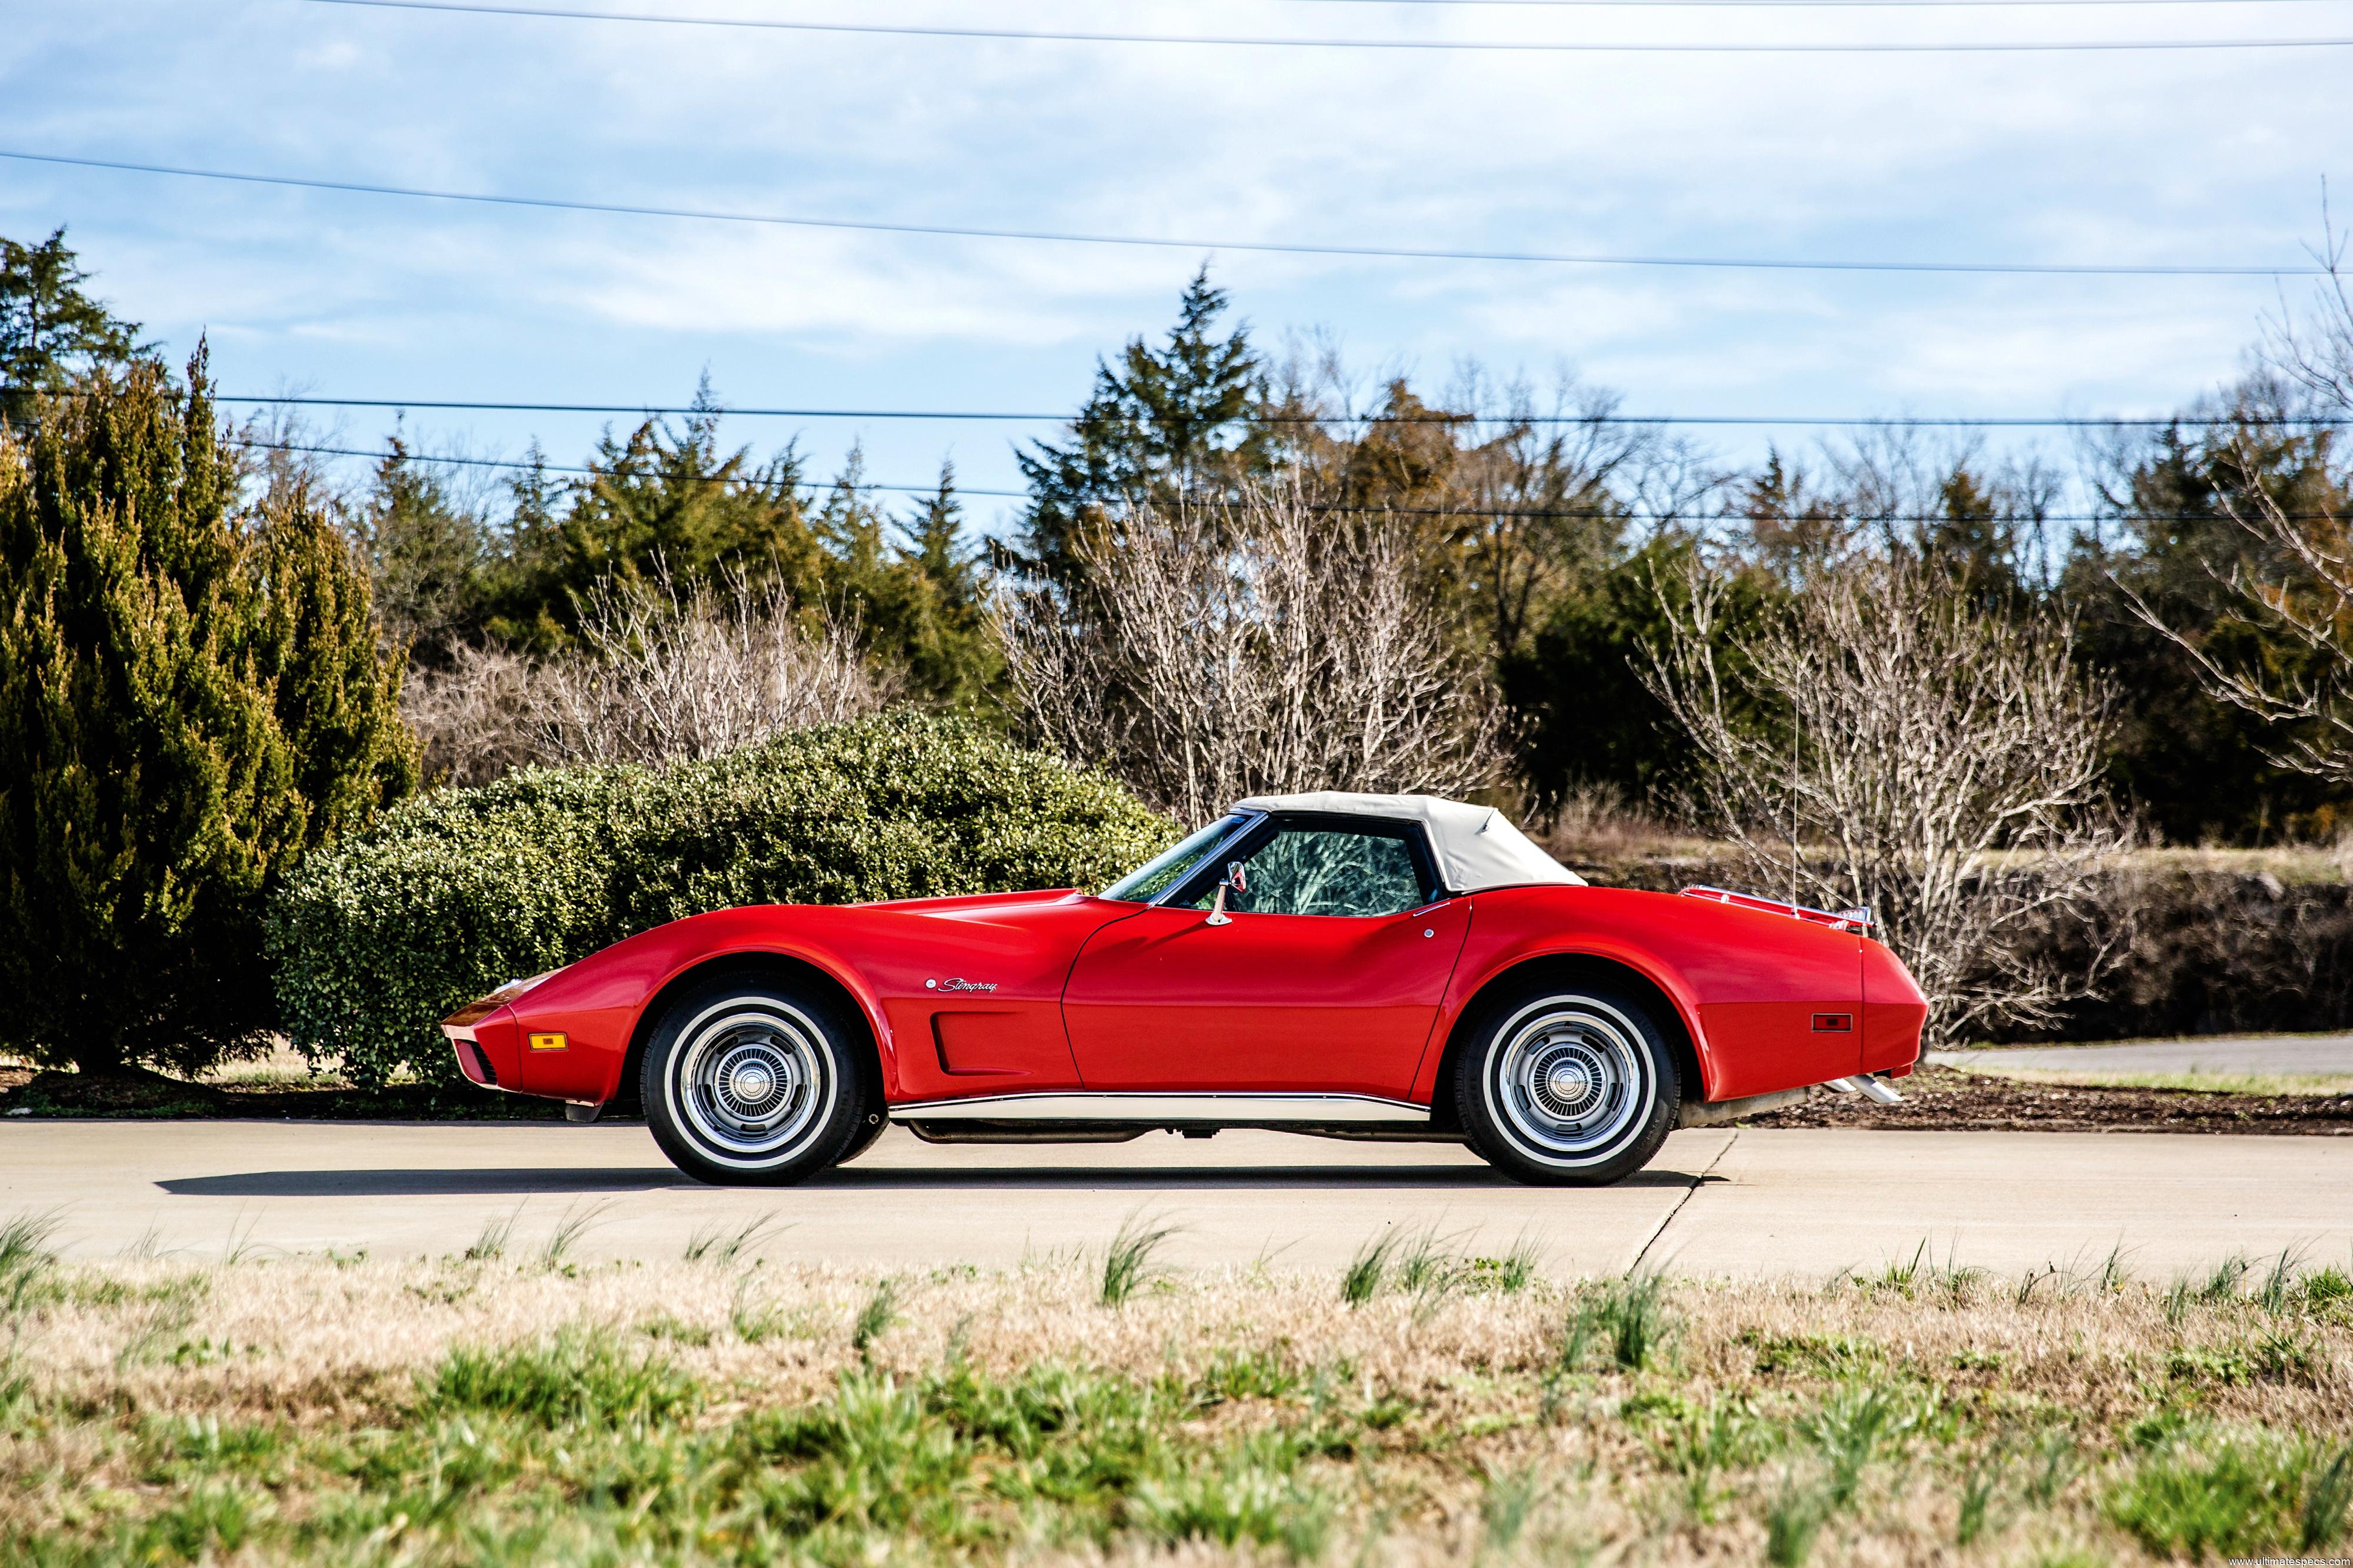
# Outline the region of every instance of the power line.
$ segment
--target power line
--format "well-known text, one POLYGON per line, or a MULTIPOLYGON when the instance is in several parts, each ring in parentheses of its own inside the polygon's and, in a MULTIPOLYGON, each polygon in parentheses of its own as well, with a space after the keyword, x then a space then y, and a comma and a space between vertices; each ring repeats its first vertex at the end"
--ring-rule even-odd
MULTIPOLYGON (((1463 506, 1443 507, 1396 507, 1314 502, 1309 510, 1328 513, 1376 516, 1484 517, 1604 521, 1614 518, 1634 519, 1627 509, 1597 507, 1554 509, 1463 506)), ((512 459, 406 453, 406 461, 428 466, 446 465, 605 478, 610 470, 512 459)), ((2077 525, 2111 522, 2191 523, 2219 521, 2206 514, 2115 513, 2043 514, 2018 520, 2039 523, 2077 525)), ((381 451, 230 437, 227 443, 247 448, 380 459, 388 454, 381 451)), ((1857 522, 1930 524, 1954 521, 1946 513, 1915 514, 1854 511, 1839 514, 1857 522)), ((938 484, 916 486, 860 481, 849 489, 925 495, 938 494, 938 484)), ((1028 491, 957 487, 954 494, 1018 500, 1029 499, 1028 491)), ((2285 513, 2291 521, 2337 521, 2337 513, 2285 513)), ((805 486, 814 491, 843 488, 837 482, 805 486)))
MULTIPOLYGON (((469 456, 404 453, 405 461, 431 466, 453 466, 603 478, 611 471, 587 467, 469 456)), ((249 449, 381 459, 390 455, 383 450, 289 442, 234 436, 222 437, 227 444, 249 449)), ((937 494, 939 484, 915 486, 860 480, 849 488, 926 495, 937 494)), ((960 485, 954 487, 956 494, 1026 500, 1028 491, 966 488, 960 485)), ((807 488, 830 489, 841 488, 839 481, 807 488)))
POLYGON ((952 38, 961 40, 1437 52, 1612 54, 1882 54, 2021 53, 2331 48, 2353 46, 2353 37, 2213 39, 1983 40, 1820 42, 1690 40, 1661 41, 1427 39, 1152 34, 704 16, 565 9, 478 3, 473 0, 306 0, 311 4, 355 8, 847 36, 952 38))
POLYGON ((2339 0, 1278 0, 1282 3, 1309 3, 1453 7, 1608 8, 1701 8, 1776 10, 1793 8, 1849 9, 1924 8, 1972 9, 2068 6, 2128 6, 2189 5, 2222 7, 2289 4, 2335 4, 2339 0))
POLYGON ((1324 256, 1337 258, 1701 269, 2088 277, 2190 277, 2275 279, 2325 276, 2327 269, 2316 264, 2267 266, 2216 265, 2016 263, 1962 261, 1810 260, 1397 247, 1279 241, 1158 237, 1055 231, 867 221, 463 192, 216 170, 0 149, 0 158, 48 164, 280 187, 524 208, 886 234, 1204 251, 1324 256))
MULTIPOLYGON (((2353 426, 2353 416, 2244 414, 2209 416, 1822 416, 1586 414, 1479 416, 1438 412, 1407 415, 1314 415, 1250 411, 1229 422, 1282 426, 1359 425, 1686 426, 1762 427, 1797 426, 1925 428, 2116 428, 2220 427, 2232 426, 2323 429, 2353 426)), ((216 404, 384 409, 682 416, 706 413, 716 416, 935 422, 988 422, 1073 425, 1127 422, 1126 416, 987 410, 939 410, 561 403, 344 397, 309 395, 216 395, 216 404)))

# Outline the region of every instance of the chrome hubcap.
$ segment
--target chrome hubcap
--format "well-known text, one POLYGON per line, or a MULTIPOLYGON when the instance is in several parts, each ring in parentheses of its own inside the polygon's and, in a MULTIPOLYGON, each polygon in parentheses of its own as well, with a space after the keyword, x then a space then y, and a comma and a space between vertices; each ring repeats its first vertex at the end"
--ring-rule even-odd
POLYGON ((1485 1089, 1497 1121, 1529 1156, 1555 1164, 1591 1164, 1614 1153, 1650 1114, 1658 1089, 1650 1055, 1630 1022, 1607 1005, 1581 999, 1546 1002, 1509 1023, 1501 1048, 1493 1055, 1485 1089))
POLYGON ((673 1083, 682 1121, 714 1154, 749 1163, 771 1163, 788 1155, 827 1121, 835 1092, 821 1037, 812 1023, 795 1010, 763 1001, 747 1000, 714 1008, 690 1026, 673 1059, 673 1083))

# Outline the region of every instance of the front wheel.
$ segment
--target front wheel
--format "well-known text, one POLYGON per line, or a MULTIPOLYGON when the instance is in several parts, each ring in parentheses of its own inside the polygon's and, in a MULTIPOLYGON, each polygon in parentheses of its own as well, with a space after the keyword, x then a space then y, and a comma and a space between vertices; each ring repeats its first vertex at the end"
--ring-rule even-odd
POLYGON ((1659 1151, 1680 1110, 1680 1085, 1672 1053, 1649 1009, 1630 996, 1599 988, 1551 987, 1516 994, 1485 1010, 1457 1059, 1453 1092, 1472 1149, 1504 1173, 1531 1184, 1603 1185, 1620 1180, 1645 1165, 1659 1151))
POLYGON ((664 1152, 686 1173, 717 1184, 787 1184, 806 1179, 843 1159, 870 1113, 881 1111, 873 1066, 863 1037, 829 1001, 759 977, 735 977, 699 985, 669 1006, 648 1043, 640 1074, 647 1124, 664 1152))

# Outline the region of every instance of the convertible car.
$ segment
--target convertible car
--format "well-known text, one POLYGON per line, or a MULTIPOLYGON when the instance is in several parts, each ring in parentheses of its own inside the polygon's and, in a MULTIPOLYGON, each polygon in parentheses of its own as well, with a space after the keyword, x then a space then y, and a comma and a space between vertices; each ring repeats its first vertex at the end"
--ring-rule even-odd
POLYGON ((1229 1128, 1278 1129, 1349 1140, 1460 1140, 1510 1175, 1533 1184, 1602 1184, 1641 1169, 1672 1131, 1768 1108, 1823 1084, 1890 1100, 1918 1055, 1926 1003, 1899 960, 1867 934, 1867 910, 1825 911, 1699 887, 1678 895, 1586 886, 1493 810, 1428 796, 1323 794, 1250 798, 1101 893, 1059 890, 828 906, 745 906, 680 920, 480 999, 442 1024, 464 1073, 478 1085, 565 1100, 573 1120, 640 1109, 659 1147, 684 1172, 714 1184, 791 1184, 859 1154, 893 1121, 931 1142, 1118 1142, 1160 1130, 1201 1138, 1229 1128))

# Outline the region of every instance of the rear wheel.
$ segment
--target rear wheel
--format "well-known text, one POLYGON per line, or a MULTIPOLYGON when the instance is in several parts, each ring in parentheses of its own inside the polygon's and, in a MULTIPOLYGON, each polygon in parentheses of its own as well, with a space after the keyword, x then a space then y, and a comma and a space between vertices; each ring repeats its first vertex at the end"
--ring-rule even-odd
POLYGON ((1660 1149, 1680 1110, 1680 1087, 1672 1055, 1649 1008, 1630 996, 1600 988, 1548 987, 1515 994, 1485 1010, 1456 1061, 1455 1099, 1470 1143, 1487 1161, 1523 1182, 1537 1184, 1600 1185, 1621 1180, 1648 1163, 1660 1149))
POLYGON ((875 1069, 863 1036, 830 999, 764 979, 730 976, 696 987, 670 1005, 649 1040, 640 1073, 646 1120, 659 1145, 682 1172, 719 1184, 786 1184, 806 1179, 841 1160, 881 1106, 875 1069))

